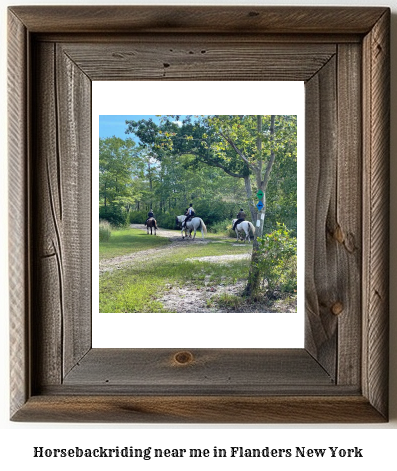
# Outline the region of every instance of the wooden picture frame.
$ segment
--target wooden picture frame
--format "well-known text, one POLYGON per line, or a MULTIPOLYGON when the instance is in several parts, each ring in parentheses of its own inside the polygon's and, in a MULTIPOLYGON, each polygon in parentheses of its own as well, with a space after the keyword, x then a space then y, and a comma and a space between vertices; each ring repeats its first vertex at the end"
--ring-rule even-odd
POLYGON ((10 192, 11 420, 42 422, 291 423, 384 422, 388 416, 389 66, 389 34, 390 12, 388 8, 312 7, 179 7, 92 6, 26 7, 10 7, 8 13, 9 53, 9 174, 10 192), (304 80, 306 84, 306 324, 305 349, 179 349, 91 349, 91 263, 90 250, 91 186, 91 80, 228 80, 304 80))

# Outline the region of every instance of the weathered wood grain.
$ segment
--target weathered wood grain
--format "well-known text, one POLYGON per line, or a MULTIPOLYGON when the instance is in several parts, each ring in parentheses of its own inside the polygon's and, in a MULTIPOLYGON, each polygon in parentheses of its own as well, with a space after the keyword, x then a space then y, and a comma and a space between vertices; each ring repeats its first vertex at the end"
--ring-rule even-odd
POLYGON ((336 60, 334 56, 306 85, 306 118, 305 173, 305 314, 306 318, 305 329, 305 347, 322 365, 332 377, 336 378, 337 344, 337 319, 333 312, 333 307, 338 300, 338 261, 335 254, 337 241, 328 235, 331 227, 335 227, 336 212, 335 203, 336 193, 337 141, 336 60))
POLYGON ((284 388, 288 385, 331 385, 335 382, 314 359, 303 349, 197 349, 189 350, 189 360, 183 363, 177 361, 179 349, 93 349, 83 358, 65 378, 63 384, 69 386, 80 386, 88 384, 92 386, 109 386, 130 385, 133 391, 142 386, 153 393, 161 386, 165 392, 171 385, 185 391, 199 391, 204 389, 208 391, 213 387, 220 387, 234 394, 237 389, 260 393, 267 385, 280 385, 284 388))
POLYGON ((364 115, 363 129, 364 137, 364 180, 363 199, 364 203, 363 218, 363 231, 365 238, 365 244, 363 250, 363 315, 362 319, 364 354, 362 369, 363 391, 373 405, 387 417, 388 407, 388 357, 389 335, 388 321, 389 311, 389 154, 390 137, 389 132, 390 104, 390 38, 389 34, 390 12, 386 11, 364 40, 364 53, 363 99, 364 115))
POLYGON ((247 32, 262 34, 281 33, 323 34, 348 33, 367 33, 384 12, 383 7, 325 7, 267 7, 183 6, 172 7, 164 6, 137 6, 132 9, 127 6, 79 6, 35 7, 19 6, 11 8, 32 32, 98 33, 102 32, 127 33, 135 32, 146 33, 205 33, 212 32, 217 34, 228 33, 237 34, 247 32))
POLYGON ((68 44, 64 46, 64 53, 93 80, 265 80, 293 80, 308 81, 336 52, 336 46, 332 44, 264 44, 259 49, 255 43, 249 42, 242 44, 237 40, 225 42, 213 39, 197 43, 186 40, 181 44, 163 37, 159 43, 154 44, 141 38, 137 41, 132 38, 128 44, 68 44))
POLYGON ((9 14, 10 229, 11 271, 11 389, 11 420, 29 421, 170 422, 380 422, 387 419, 388 248, 389 10, 382 8, 288 8, 122 7, 13 7, 9 14), (307 99, 306 252, 306 351, 196 351, 183 355, 162 351, 90 350, 90 262, 89 250, 90 226, 90 88, 92 79, 203 79, 222 79, 240 64, 245 70, 239 79, 248 80, 279 77, 301 78, 297 56, 304 66, 307 99), (297 45, 285 43, 298 34, 301 38, 297 45), (367 34, 361 46, 357 34, 367 34), (363 56, 363 75, 358 69, 363 56), (137 43, 138 36, 143 37, 143 45, 137 43), (109 45, 102 43, 108 33, 109 45))
POLYGON ((35 136, 34 169, 35 190, 34 195, 34 205, 36 209, 34 221, 35 247, 33 291, 35 303, 33 347, 37 356, 35 367, 36 384, 60 384, 63 377, 91 347, 91 183, 91 129, 80 125, 91 120, 91 84, 88 78, 60 51, 52 43, 40 43, 35 46, 36 69, 34 82, 35 106, 34 132, 35 136))
POLYGON ((53 174, 54 179, 58 176, 58 185, 63 205, 59 217, 63 229, 62 234, 63 255, 62 265, 64 284, 62 296, 64 300, 63 321, 64 330, 63 353, 63 375, 64 377, 91 347, 91 308, 92 304, 91 275, 91 221, 92 217, 91 198, 91 112, 91 81, 63 52, 61 46, 55 48, 56 90, 56 105, 58 137, 58 174, 53 174))
POLYGON ((220 396, 199 396, 192 397, 175 395, 171 397, 167 396, 141 397, 132 395, 100 396, 92 394, 88 396, 81 395, 47 396, 33 397, 14 417, 14 421, 67 422, 112 423, 123 422, 132 423, 226 423, 319 423, 377 423, 385 421, 384 417, 377 412, 365 398, 353 395, 336 397, 331 395, 319 397, 313 396, 256 397, 238 396, 234 397, 220 396))
POLYGON ((11 397, 10 402, 11 415, 15 413, 28 399, 30 392, 30 384, 29 365, 30 361, 29 340, 30 286, 30 222, 28 218, 30 201, 28 192, 29 184, 28 144, 28 89, 26 60, 29 48, 28 36, 25 26, 10 12, 8 18, 8 38, 9 42, 8 57, 8 160, 9 174, 8 178, 9 190, 9 292, 10 314, 10 359, 11 363, 10 378, 11 397))
POLYGON ((339 45, 337 69, 338 73, 337 105, 337 152, 336 197, 335 201, 336 209, 335 219, 332 226, 328 230, 328 234, 337 241, 336 247, 336 256, 338 261, 337 274, 337 290, 338 298, 334 301, 339 304, 338 311, 334 313, 338 321, 337 385, 360 384, 361 375, 362 345, 361 319, 362 315, 361 293, 362 289, 362 236, 362 208, 362 120, 361 87, 362 62, 361 47, 357 45, 339 45))
POLYGON ((90 33, 81 33, 77 32, 72 34, 55 32, 42 33, 38 32, 34 34, 36 42, 54 42, 58 44, 86 44, 88 41, 94 44, 100 43, 105 44, 123 44, 145 43, 159 46, 159 44, 166 42, 181 45, 188 43, 197 45, 199 43, 211 43, 215 42, 242 44, 252 43, 266 45, 271 44, 278 45, 287 43, 292 44, 313 44, 334 45, 344 43, 354 43, 361 44, 363 35, 362 33, 345 33, 339 34, 332 32, 326 35, 318 33, 310 34, 302 34, 285 31, 285 33, 272 33, 260 34, 248 31, 241 31, 238 35, 238 40, 236 40, 236 35, 232 33, 221 33, 223 32, 193 34, 189 33, 180 34, 177 32, 158 33, 154 32, 149 34, 145 33, 121 32, 119 31, 114 33, 98 32, 94 34, 90 33))
POLYGON ((34 389, 40 384, 60 384, 63 376, 62 362, 64 305, 63 292, 63 253, 62 228, 59 216, 63 202, 60 191, 57 129, 54 57, 55 58, 54 44, 34 45, 34 58, 37 65, 33 82, 33 94, 34 98, 32 132, 33 136, 32 177, 34 184, 32 195, 32 206, 34 217, 32 222, 34 247, 33 262, 32 296, 34 309, 32 313, 32 349, 35 355, 33 365, 34 389))

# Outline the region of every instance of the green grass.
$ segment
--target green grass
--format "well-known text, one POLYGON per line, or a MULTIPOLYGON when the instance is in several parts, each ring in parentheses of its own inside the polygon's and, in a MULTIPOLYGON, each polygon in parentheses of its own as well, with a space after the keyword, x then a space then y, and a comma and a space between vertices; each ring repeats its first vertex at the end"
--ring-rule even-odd
POLYGON ((228 308, 231 308, 236 310, 244 303, 244 299, 240 296, 233 295, 225 293, 222 294, 214 297, 214 301, 215 300, 220 304, 228 308))
POLYGON ((110 240, 111 234, 111 227, 108 221, 100 221, 99 224, 99 241, 102 242, 107 242, 110 240))
POLYGON ((119 230, 113 230, 109 241, 105 242, 100 242, 99 247, 99 258, 102 259, 112 258, 152 248, 163 246, 170 244, 169 240, 167 238, 151 235, 147 235, 147 233, 138 229, 123 229, 119 230))
POLYGON ((162 305, 157 299, 165 287, 175 286, 181 286, 187 283, 200 287, 206 284, 218 284, 222 279, 222 283, 234 283, 239 280, 247 278, 250 260, 240 260, 231 262, 226 265, 200 261, 187 261, 186 258, 224 255, 229 254, 240 254, 250 251, 252 246, 244 245, 233 247, 233 241, 225 241, 225 243, 211 243, 204 245, 200 245, 193 242, 187 246, 182 246, 171 253, 166 253, 163 257, 138 263, 132 267, 103 274, 100 279, 100 312, 163 312, 162 305))

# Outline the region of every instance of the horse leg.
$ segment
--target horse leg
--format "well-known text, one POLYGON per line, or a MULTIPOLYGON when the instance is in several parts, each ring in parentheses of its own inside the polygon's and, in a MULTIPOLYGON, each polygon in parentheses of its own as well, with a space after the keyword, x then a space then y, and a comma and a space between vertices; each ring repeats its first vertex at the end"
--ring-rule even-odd
POLYGON ((239 234, 238 236, 238 231, 239 230, 235 229, 236 235, 236 242, 238 242, 239 234))

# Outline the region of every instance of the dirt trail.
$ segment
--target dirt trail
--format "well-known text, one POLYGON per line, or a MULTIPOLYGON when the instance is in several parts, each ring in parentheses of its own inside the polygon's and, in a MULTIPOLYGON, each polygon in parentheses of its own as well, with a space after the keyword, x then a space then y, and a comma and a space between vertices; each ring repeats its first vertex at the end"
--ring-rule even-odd
MULTIPOLYGON (((168 238, 171 242, 170 245, 154 248, 112 258, 100 260, 99 265, 99 273, 102 274, 105 272, 126 268, 131 265, 150 259, 156 259, 168 255, 182 246, 186 246, 192 244, 206 244, 210 243, 207 239, 201 240, 201 235, 196 237, 194 241, 191 239, 182 239, 182 237, 174 231, 159 228, 157 231, 157 236, 168 238)), ((134 229, 139 229, 146 232, 146 228, 141 224, 131 224, 130 227, 134 229)))
MULTIPOLYGON (((183 240, 180 236, 176 237, 175 232, 159 228, 157 231, 157 236, 165 237, 172 241, 170 245, 158 247, 112 258, 100 260, 99 265, 99 273, 101 274, 105 272, 126 268, 131 265, 150 259, 156 259, 168 255, 180 247, 185 246, 191 243, 191 240, 183 240)), ((129 226, 134 229, 140 229, 146 232, 146 228, 142 225, 138 224, 133 224, 129 226)), ((207 241, 196 238, 195 243, 205 244, 207 241)))
MULTIPOLYGON (((170 239, 171 240, 175 240, 179 239, 182 243, 182 239, 179 231, 178 236, 175 231, 168 230, 166 229, 158 228, 157 231, 157 236, 166 237, 170 239)), ((130 228, 135 229, 139 229, 146 232, 146 227, 142 224, 132 224, 131 223, 130 228)), ((199 231, 196 235, 196 240, 198 236, 200 233, 201 234, 199 231)), ((200 235, 200 239, 201 239, 201 235, 200 235)))
MULTIPOLYGON (((180 235, 175 235, 174 231, 159 228, 157 231, 157 236, 169 238, 171 244, 168 245, 141 251, 108 259, 99 260, 99 273, 102 274, 113 270, 124 269, 139 262, 156 259, 166 256, 183 246, 188 246, 193 243, 196 245, 204 245, 211 242, 207 239, 202 240, 200 236, 195 239, 182 239, 180 235)), ((224 264, 237 259, 249 258, 250 254, 241 254, 237 255, 228 255, 220 256, 187 258, 188 261, 207 261, 215 263, 222 263, 224 264)), ((143 225, 134 224, 129 227, 136 229, 147 230, 141 226, 143 225)))
MULTIPOLYGON (((244 302, 236 306, 225 306, 225 304, 218 304, 217 299, 220 295, 240 297, 246 283, 240 282, 233 285, 223 284, 222 281, 215 286, 206 282, 200 287, 190 284, 179 287, 168 285, 158 299, 163 305, 167 312, 197 313, 202 312, 239 312, 243 313, 254 312, 296 312, 296 302, 279 300, 270 308, 259 302, 254 303, 244 302)), ((168 245, 108 259, 100 260, 99 269, 100 274, 110 271, 124 269, 141 262, 169 256, 173 251, 177 251, 182 246, 187 246, 193 244, 207 244, 211 241, 207 239, 202 240, 201 235, 194 240, 181 238, 180 234, 176 235, 175 231, 163 229, 157 229, 157 236, 166 237, 172 242, 168 245)), ((202 261, 226 264, 234 260, 250 258, 250 254, 245 254, 187 258, 186 260, 202 261)), ((129 227, 146 231, 143 225, 134 224, 129 227)))

